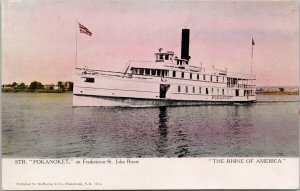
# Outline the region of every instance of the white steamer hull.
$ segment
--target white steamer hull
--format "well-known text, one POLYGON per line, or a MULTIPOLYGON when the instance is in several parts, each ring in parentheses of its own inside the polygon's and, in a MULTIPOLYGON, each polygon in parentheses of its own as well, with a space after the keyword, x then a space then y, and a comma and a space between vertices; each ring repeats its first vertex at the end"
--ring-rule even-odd
POLYGON ((190 64, 189 46, 190 40, 189 36, 190 34, 190 29, 182 29, 181 50, 181 57, 176 56, 173 51, 164 51, 161 47, 154 55, 156 60, 150 61, 129 61, 122 72, 105 71, 100 68, 97 70, 85 68, 76 68, 75 73, 73 96, 73 106, 112 106, 135 107, 166 106, 206 105, 244 103, 254 102, 256 98, 255 94, 254 75, 233 73, 227 71, 227 69, 218 69, 214 67, 210 70, 205 70, 205 67, 194 66, 190 64))

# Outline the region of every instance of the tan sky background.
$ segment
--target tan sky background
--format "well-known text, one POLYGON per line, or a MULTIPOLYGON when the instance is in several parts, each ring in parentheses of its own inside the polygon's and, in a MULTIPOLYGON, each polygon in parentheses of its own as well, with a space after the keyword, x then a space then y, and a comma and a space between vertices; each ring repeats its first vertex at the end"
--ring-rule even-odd
POLYGON ((299 21, 297 1, 159 1, 151 0, 145 1, 65 0, 4 0, 3 5, 2 29, 3 33, 2 56, 2 83, 22 82, 29 83, 34 80, 44 83, 55 83, 59 81, 72 81, 73 70, 76 64, 76 30, 77 34, 77 66, 87 66, 91 68, 107 70, 122 70, 128 60, 154 60, 154 54, 161 46, 165 50, 171 50, 180 56, 181 28, 187 28, 191 29, 190 44, 191 65, 200 66, 201 61, 204 67, 209 68, 213 65, 218 68, 226 68, 231 71, 243 73, 250 73, 251 52, 251 40, 252 36, 255 42, 254 51, 253 70, 257 77, 257 85, 298 85, 299 57, 299 21), (93 33, 91 37, 80 33, 75 18, 93 33))

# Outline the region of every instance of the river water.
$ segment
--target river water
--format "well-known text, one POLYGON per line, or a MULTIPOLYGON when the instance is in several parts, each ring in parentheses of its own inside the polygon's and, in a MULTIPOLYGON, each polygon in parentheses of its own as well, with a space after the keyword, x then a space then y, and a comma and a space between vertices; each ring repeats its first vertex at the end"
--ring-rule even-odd
POLYGON ((292 157, 299 156, 299 114, 298 96, 268 96, 258 95, 258 102, 250 105, 206 106, 139 108, 72 107, 72 94, 14 93, 3 93, 2 98, 2 153, 4 157, 53 157, 57 158, 64 157, 249 157, 260 157, 279 156, 292 157))

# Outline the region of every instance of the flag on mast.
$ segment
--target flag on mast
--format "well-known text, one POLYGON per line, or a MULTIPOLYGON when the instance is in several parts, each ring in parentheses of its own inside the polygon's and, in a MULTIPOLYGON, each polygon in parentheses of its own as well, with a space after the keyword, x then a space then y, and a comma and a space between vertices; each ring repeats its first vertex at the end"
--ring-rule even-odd
POLYGON ((92 36, 92 34, 86 27, 79 23, 78 22, 80 31, 80 33, 88 34, 86 35, 92 36))
POLYGON ((252 46, 256 44, 255 43, 252 37, 252 46))

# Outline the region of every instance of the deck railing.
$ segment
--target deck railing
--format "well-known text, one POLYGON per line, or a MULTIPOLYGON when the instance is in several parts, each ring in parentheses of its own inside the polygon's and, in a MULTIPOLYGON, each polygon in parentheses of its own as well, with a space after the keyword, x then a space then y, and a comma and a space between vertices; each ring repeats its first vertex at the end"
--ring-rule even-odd
POLYGON ((239 84, 227 84, 227 87, 238 88, 255 88, 256 86, 255 85, 251 85, 239 84))

